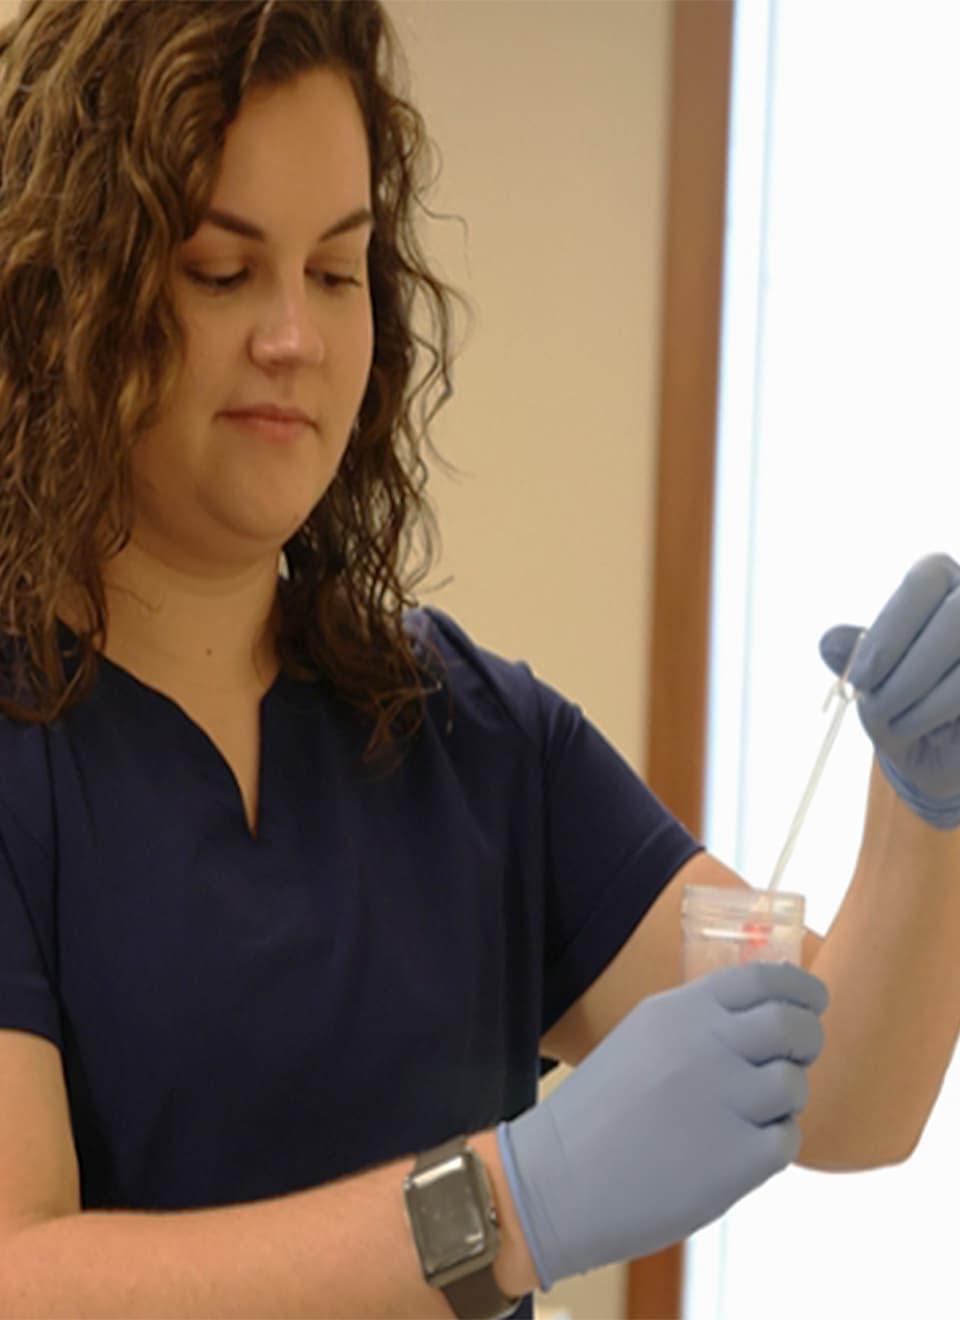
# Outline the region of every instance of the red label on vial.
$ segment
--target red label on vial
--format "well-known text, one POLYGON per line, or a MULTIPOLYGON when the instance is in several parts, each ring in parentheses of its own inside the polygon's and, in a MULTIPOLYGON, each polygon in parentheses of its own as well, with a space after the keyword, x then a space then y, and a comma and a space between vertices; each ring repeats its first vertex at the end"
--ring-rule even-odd
POLYGON ((771 924, 758 921, 749 921, 744 923, 743 930, 745 938, 744 953, 748 958, 754 955, 768 944, 773 928, 771 924))

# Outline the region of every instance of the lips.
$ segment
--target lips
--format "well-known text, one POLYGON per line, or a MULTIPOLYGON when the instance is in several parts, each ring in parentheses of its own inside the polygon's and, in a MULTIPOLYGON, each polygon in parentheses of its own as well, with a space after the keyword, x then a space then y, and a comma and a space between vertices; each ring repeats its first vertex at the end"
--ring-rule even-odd
POLYGON ((241 429, 248 434, 256 435, 266 440, 285 442, 306 433, 311 424, 299 419, 289 420, 249 412, 245 413, 222 413, 223 419, 229 421, 233 426, 241 429))
POLYGON ((284 408, 268 405, 258 406, 244 409, 226 410, 225 415, 234 417, 261 418, 272 421, 304 423, 312 425, 312 420, 308 415, 296 408, 284 408))

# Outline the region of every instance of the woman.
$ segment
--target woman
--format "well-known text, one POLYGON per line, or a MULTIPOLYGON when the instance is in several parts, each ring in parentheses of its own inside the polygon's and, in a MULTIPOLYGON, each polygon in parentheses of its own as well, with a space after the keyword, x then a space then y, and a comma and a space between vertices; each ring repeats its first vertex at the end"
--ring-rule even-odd
MULTIPOLYGON (((801 1156, 812 1167, 873 1167, 903 1158, 914 1131, 866 1121, 870 1142, 847 1145, 852 1095, 859 1119, 881 1026, 846 995, 835 1019, 849 1085, 841 1098, 836 1064, 812 1094, 806 1073, 823 1051, 828 982, 807 970, 814 960, 841 980, 862 925, 827 941, 807 931, 803 966, 751 964, 676 986, 681 887, 691 881, 744 885, 677 822, 576 707, 518 663, 484 650, 442 609, 418 609, 405 563, 411 526, 429 519, 415 397, 439 376, 450 396, 449 298, 418 247, 412 219, 427 140, 420 114, 397 92, 395 35, 378 3, 106 3, 26 3, 0 36, 3 464, 0 599, 5 638, 0 810, 0 1313, 124 1315, 532 1315, 532 1288, 682 1239, 801 1156), (415 296, 425 296, 440 328, 432 372, 416 383, 415 296), (549 1098, 535 1103, 542 1058, 577 1066, 549 1098)), ((900 656, 881 644, 932 591, 929 567, 868 635, 861 688, 872 691, 900 656)), ((920 1126, 934 1097, 955 997, 922 1000, 944 1025, 913 1086, 920 1126)), ((896 831, 941 837, 892 785, 895 761, 883 781, 896 831)), ((840 673, 855 630, 838 630, 824 656, 840 673)))

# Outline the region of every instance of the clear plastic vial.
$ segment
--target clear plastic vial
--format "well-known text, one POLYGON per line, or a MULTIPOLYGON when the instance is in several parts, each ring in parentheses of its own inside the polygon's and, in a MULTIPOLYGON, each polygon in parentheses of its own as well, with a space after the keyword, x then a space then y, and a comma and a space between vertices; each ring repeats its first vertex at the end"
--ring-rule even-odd
POLYGON ((684 980, 689 981, 719 968, 754 961, 780 962, 784 958, 801 966, 805 908, 805 896, 799 893, 706 886, 687 885, 684 890, 682 907, 683 959, 684 980))

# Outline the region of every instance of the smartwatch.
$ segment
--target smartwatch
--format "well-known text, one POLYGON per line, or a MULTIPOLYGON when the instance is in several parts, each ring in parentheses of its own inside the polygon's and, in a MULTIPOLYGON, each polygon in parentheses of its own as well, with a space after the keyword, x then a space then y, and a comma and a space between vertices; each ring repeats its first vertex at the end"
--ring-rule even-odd
POLYGON ((500 1248, 499 1222, 487 1169, 462 1135, 418 1156, 412 1171, 405 1177, 403 1187, 407 1217, 411 1227, 425 1282, 443 1291, 455 1315, 462 1320, 492 1320, 510 1315, 522 1298, 506 1296, 495 1281, 492 1264, 500 1248))

